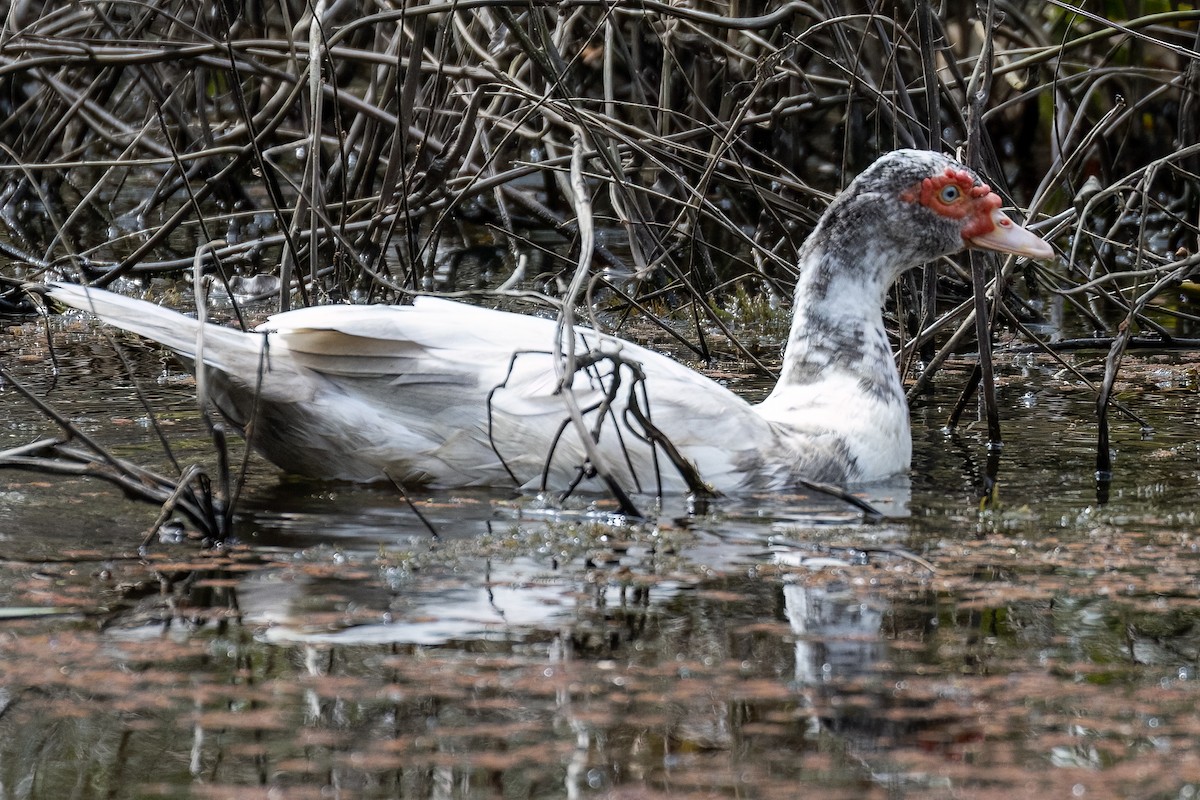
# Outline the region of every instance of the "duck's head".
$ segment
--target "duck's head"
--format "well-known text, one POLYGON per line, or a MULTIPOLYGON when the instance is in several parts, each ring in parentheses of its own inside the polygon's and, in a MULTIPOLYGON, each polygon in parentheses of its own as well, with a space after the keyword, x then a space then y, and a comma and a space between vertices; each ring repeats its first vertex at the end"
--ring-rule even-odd
POLYGON ((904 149, 885 154, 858 176, 830 207, 829 217, 839 219, 840 239, 851 247, 860 244, 865 255, 876 253, 898 271, 971 247, 1035 258, 1051 258, 1055 253, 1046 241, 1012 221, 1000 208, 1002 199, 974 173, 956 160, 932 151, 904 149))

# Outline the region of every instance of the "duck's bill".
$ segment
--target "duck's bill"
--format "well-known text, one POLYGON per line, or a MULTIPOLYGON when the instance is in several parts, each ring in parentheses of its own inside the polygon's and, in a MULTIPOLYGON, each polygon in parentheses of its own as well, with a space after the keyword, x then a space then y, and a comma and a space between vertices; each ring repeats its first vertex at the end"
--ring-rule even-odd
POLYGON ((991 231, 965 239, 968 246, 987 249, 1037 259, 1048 259, 1054 257, 1054 250, 1046 241, 1028 230, 1016 224, 1001 211, 997 210, 991 214, 993 225, 991 231))

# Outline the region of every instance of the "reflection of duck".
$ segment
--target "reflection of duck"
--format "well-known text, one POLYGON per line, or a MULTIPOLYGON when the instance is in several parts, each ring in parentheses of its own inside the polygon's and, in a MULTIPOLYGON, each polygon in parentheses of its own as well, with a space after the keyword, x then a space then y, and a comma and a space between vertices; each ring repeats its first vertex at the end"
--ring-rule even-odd
POLYGON ((828 586, 810 586, 790 581, 783 588, 787 619, 795 637, 795 678, 800 685, 809 686, 833 679, 846 680, 869 673, 886 654, 886 647, 880 632, 883 619, 883 609, 848 592, 840 592, 828 586))
MULTIPOLYGON (((884 295, 897 276, 912 266, 970 246, 1041 258, 1053 255, 1049 245, 999 212, 1000 198, 956 161, 932 152, 902 150, 883 156, 835 199, 802 249, 792 328, 779 382, 764 403, 751 405, 709 379, 662 355, 583 327, 564 338, 553 321, 423 297, 411 306, 330 306, 301 309, 274 316, 254 334, 205 325, 203 351, 212 399, 228 418, 244 429, 253 419, 252 441, 271 461, 288 470, 318 477, 366 481, 382 479, 449 485, 511 485, 569 487, 600 469, 627 489, 680 491, 689 485, 671 462, 693 466, 700 479, 719 491, 785 486, 795 478, 847 483, 876 481, 908 469, 911 452, 908 413, 882 320, 884 295), (562 384, 568 385, 595 446, 587 453, 569 416, 562 384), (566 360, 552 353, 556 339, 576 356, 574 376, 561 378, 566 360)), ((152 304, 78 286, 51 284, 49 295, 194 359, 200 327, 194 320, 152 304)))

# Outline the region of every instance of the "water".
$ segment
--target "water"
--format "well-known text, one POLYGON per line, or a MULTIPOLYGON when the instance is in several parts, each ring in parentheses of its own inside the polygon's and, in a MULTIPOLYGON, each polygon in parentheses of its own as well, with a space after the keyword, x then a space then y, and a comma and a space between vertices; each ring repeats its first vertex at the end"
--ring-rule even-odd
MULTIPOLYGON (((998 507, 979 511, 984 445, 975 428, 950 437, 939 429, 954 400, 951 373, 914 410, 915 468, 911 483, 874 494, 907 514, 872 526, 834 501, 802 496, 723 500, 701 515, 668 506, 657 524, 621 524, 604 501, 557 512, 501 492, 414 492, 436 539, 393 489, 297 482, 253 461, 235 544, 214 550, 168 533, 139 558, 136 548, 158 513, 96 481, 6 470, 0 478, 0 797, 715 798, 1189 797, 1200 787, 1197 664, 1200 653, 1200 549, 1194 516, 1200 460, 1194 432, 1197 404, 1194 369, 1166 358, 1131 364, 1121 396, 1154 425, 1152 435, 1123 420, 1113 427, 1117 472, 1107 505, 1096 502, 1092 395, 1048 362, 1022 357, 1004 365, 1000 379, 1005 434, 998 507)), ((8 335, 0 345, 6 366, 120 456, 166 469, 148 423, 110 349, 80 327, 60 335, 62 375, 53 383, 36 337, 8 335)), ((183 463, 208 457, 187 378, 152 348, 128 354, 183 463)), ((2 389, 0 448, 29 442, 51 429, 11 388, 2 389)))

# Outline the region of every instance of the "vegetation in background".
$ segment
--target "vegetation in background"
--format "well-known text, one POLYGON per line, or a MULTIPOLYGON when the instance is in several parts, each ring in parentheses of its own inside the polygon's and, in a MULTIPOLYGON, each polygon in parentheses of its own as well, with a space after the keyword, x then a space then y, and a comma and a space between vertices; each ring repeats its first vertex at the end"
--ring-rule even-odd
MULTIPOLYGON (((1127 347, 1196 347, 1188 332, 1197 318, 1177 296, 1200 262, 1200 10, 1180 2, 932 4, 928 1, 713 3, 468 0, 445 2, 51 3, 8 3, 0 44, 0 311, 27 309, 19 284, 53 276, 138 290, 127 281, 188 276, 198 247, 212 252, 205 268, 236 297, 272 296, 274 308, 347 300, 400 302, 417 291, 492 293, 606 309, 604 324, 616 324, 632 310, 660 323, 700 358, 735 353, 769 370, 770 348, 743 343, 722 309, 754 297, 787 302, 797 249, 830 195, 884 150, 912 146, 954 151, 979 170, 1061 250, 1057 264, 994 265, 972 302, 968 268, 942 268, 911 277, 897 292, 894 317, 904 365, 924 364, 912 391, 921 391, 947 356, 992 340, 1000 328, 1034 347, 1107 349, 1107 370, 1095 382, 1102 422, 1127 347), (573 156, 582 162, 594 220, 577 220, 577 190, 567 175, 573 156), (588 259, 576 251, 592 224, 601 232, 588 259)), ((1097 469, 1107 469, 1103 423, 1097 469)))

